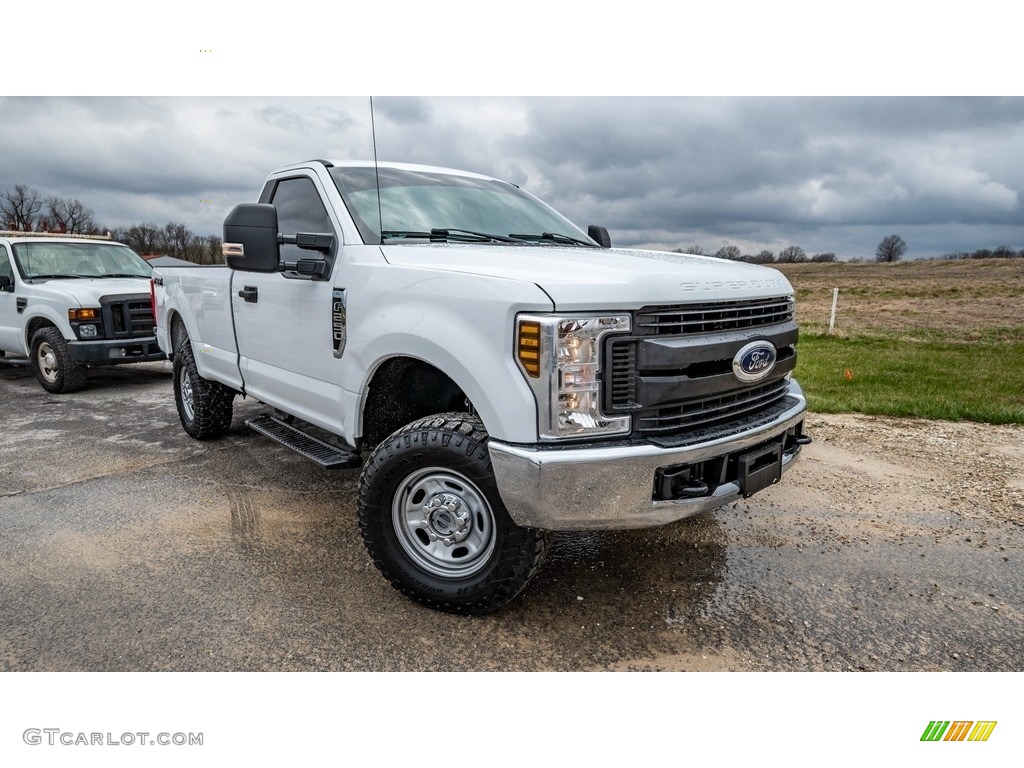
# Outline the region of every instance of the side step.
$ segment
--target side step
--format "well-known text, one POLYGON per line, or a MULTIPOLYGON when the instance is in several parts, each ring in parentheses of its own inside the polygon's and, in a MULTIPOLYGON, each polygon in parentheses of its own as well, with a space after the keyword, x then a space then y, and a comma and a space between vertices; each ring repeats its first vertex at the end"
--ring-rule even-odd
POLYGON ((260 433, 295 451, 325 468, 332 469, 354 468, 360 466, 361 460, 359 455, 319 439, 286 422, 268 414, 247 418, 246 425, 260 433))

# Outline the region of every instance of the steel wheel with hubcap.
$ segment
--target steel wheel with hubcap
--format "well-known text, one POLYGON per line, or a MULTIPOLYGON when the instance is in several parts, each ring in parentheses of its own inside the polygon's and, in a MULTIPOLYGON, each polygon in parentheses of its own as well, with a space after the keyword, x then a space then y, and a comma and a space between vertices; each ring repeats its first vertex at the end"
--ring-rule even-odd
POLYGON ((478 419, 464 413, 446 413, 422 419, 395 432, 372 452, 361 475, 359 503, 360 530, 373 561, 394 587, 412 599, 436 609, 458 613, 479 614, 496 610, 520 593, 538 569, 548 547, 547 533, 517 526, 507 512, 497 492, 486 444, 487 435, 478 419))
POLYGON ((392 507, 392 519, 399 542, 408 556, 426 571, 442 578, 472 575, 485 566, 495 544, 493 512, 482 492, 470 481, 459 473, 433 467, 414 472, 406 478, 395 492, 392 507))
POLYGON ((86 383, 86 370, 73 361, 68 344, 59 330, 52 326, 39 329, 31 337, 31 364, 38 381, 43 388, 52 393, 66 393, 81 389, 86 383))

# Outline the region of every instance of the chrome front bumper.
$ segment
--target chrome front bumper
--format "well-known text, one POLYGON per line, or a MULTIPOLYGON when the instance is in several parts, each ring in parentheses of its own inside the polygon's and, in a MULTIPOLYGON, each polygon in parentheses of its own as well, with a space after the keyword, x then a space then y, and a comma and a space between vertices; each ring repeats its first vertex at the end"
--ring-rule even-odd
MULTIPOLYGON (((792 381, 789 395, 798 402, 768 423, 744 432, 715 440, 676 448, 663 448, 650 444, 607 447, 546 447, 514 445, 490 439, 489 449, 499 492, 513 520, 520 526, 551 530, 625 529, 658 526, 736 501, 744 493, 738 482, 726 482, 705 496, 666 501, 653 500, 655 472, 660 468, 698 463, 747 450, 781 437, 805 419, 806 401, 797 383, 792 381)), ((782 455, 782 470, 788 469, 799 454, 801 445, 793 444, 782 455)))

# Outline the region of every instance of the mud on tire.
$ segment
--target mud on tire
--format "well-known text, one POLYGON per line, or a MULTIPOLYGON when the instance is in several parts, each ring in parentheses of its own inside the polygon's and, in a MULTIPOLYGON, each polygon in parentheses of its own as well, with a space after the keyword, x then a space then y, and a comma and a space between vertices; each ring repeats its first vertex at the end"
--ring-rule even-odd
POLYGON ((179 417, 185 431, 194 438, 201 440, 219 438, 230 429, 232 417, 234 392, 220 383, 207 380, 201 377, 196 366, 190 340, 185 338, 176 351, 173 366, 173 378, 175 401, 179 417))
POLYGON ((86 385, 87 375, 85 369, 72 360, 69 346, 60 331, 54 327, 43 327, 34 333, 30 341, 30 352, 31 366, 40 385, 50 393, 68 393, 82 389, 86 385))
POLYGON ((487 448, 487 435, 480 420, 465 413, 444 413, 419 420, 393 433, 370 454, 360 479, 359 518, 361 533, 374 563, 393 586, 408 597, 431 608, 460 614, 483 614, 500 608, 520 593, 538 569, 546 553, 549 538, 546 532, 516 526, 506 510, 498 493, 487 448))

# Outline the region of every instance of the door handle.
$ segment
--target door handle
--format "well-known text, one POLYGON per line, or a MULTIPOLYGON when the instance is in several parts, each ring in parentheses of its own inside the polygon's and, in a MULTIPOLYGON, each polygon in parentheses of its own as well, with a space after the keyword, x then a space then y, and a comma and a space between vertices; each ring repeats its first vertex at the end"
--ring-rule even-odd
POLYGON ((247 302, 252 303, 256 303, 258 300, 258 288, 253 286, 245 286, 244 289, 238 292, 238 296, 242 298, 247 302))

